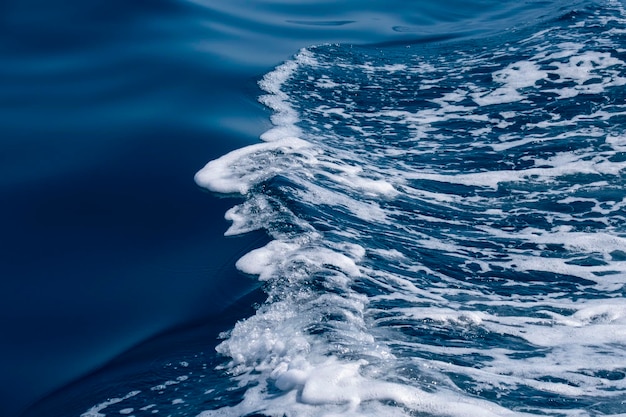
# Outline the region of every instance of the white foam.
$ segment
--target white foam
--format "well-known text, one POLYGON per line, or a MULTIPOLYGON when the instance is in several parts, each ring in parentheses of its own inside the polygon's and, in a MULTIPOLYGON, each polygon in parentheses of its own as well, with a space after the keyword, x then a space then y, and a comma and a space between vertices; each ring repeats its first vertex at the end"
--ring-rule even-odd
POLYGON ((458 416, 477 413, 483 416, 503 416, 516 414, 486 402, 451 396, 447 398, 431 394, 424 391, 403 385, 371 379, 362 376, 359 370, 367 362, 361 361, 354 363, 339 363, 332 357, 321 365, 305 370, 288 371, 278 377, 277 384, 301 389, 299 400, 306 404, 317 405, 336 404, 340 405, 344 404, 348 406, 344 411, 355 412, 359 404, 366 401, 394 401, 416 411, 434 413, 452 416, 458 416), (289 384, 284 384, 283 380, 288 380, 289 384))
POLYGON ((279 275, 279 271, 287 265, 295 263, 302 265, 310 264, 315 265, 329 266, 337 269, 351 276, 357 276, 361 273, 354 260, 343 254, 324 248, 317 247, 307 248, 295 243, 290 243, 278 241, 272 241, 262 248, 256 249, 245 255, 237 261, 236 266, 241 271, 249 274, 258 275, 260 280, 268 280, 279 275))
POLYGON ((107 415, 100 412, 111 406, 111 405, 120 403, 139 394, 142 391, 132 391, 122 397, 113 398, 96 405, 92 407, 87 411, 80 416, 82 417, 104 417, 107 415))
POLYGON ((307 49, 302 49, 293 59, 286 62, 264 76, 259 85, 267 94, 260 97, 259 100, 274 111, 271 118, 274 127, 260 136, 263 141, 278 141, 292 137, 297 137, 301 135, 301 130, 295 125, 299 120, 299 116, 296 110, 290 105, 288 95, 282 91, 281 87, 293 74, 301 65, 315 65, 315 60, 312 54, 307 49))
POLYGON ((276 162, 276 153, 291 154, 300 157, 312 157, 312 155, 304 155, 301 151, 310 148, 310 144, 298 138, 283 138, 272 142, 255 144, 231 152, 217 159, 210 162, 196 174, 194 178, 197 184, 212 191, 226 194, 231 193, 245 194, 255 185, 266 179, 270 178, 280 172, 285 167, 271 163, 276 162), (259 168, 251 169, 250 164, 259 168))
POLYGON ((607 135, 606 139, 606 143, 610 145, 617 152, 626 152, 626 135, 607 135))
MULTIPOLYGON (((454 174, 450 175, 424 172, 407 173, 406 177, 412 179, 427 179, 447 183, 485 187, 496 189, 499 184, 507 182, 519 182, 538 179, 545 181, 568 175, 583 174, 603 174, 619 176, 626 168, 626 162, 610 162, 601 157, 595 158, 595 160, 586 160, 573 154, 563 154, 545 161, 549 163, 551 167, 516 170, 507 170, 480 172, 465 174, 454 174)), ((537 159, 537 166, 543 161, 537 159)))
POLYGON ((327 76, 323 76, 319 79, 318 79, 316 83, 317 87, 322 88, 326 88, 330 89, 338 87, 340 85, 333 81, 327 76))
POLYGON ((509 103, 522 100, 526 97, 518 90, 533 86, 539 81, 547 78, 547 72, 540 70, 538 66, 534 63, 529 61, 521 61, 510 65, 504 69, 496 71, 492 75, 494 82, 501 84, 502 86, 485 94, 480 92, 474 93, 472 95, 473 100, 480 106, 509 103))
POLYGON ((297 217, 287 208, 265 195, 254 195, 249 198, 243 203, 233 207, 226 212, 225 219, 231 221, 231 225, 225 233, 226 236, 232 236, 242 234, 261 229, 266 229, 273 237, 278 238, 281 234, 280 227, 273 228, 274 223, 287 222, 302 232, 315 233, 313 227, 305 221, 297 217))
POLYGON ((609 106, 600 103, 572 115, 536 105, 586 94, 600 94, 624 85, 624 63, 605 48, 593 49, 607 36, 562 38, 559 28, 542 31, 516 44, 477 54, 440 55, 430 63, 407 54, 407 64, 391 65, 347 52, 344 60, 327 59, 325 49, 304 51, 262 79, 263 102, 274 110, 273 128, 261 138, 269 143, 250 146, 212 162, 196 176, 198 183, 214 191, 246 194, 246 201, 227 212, 231 235, 265 228, 274 240, 242 257, 235 266, 263 281, 268 297, 253 316, 236 324, 216 349, 231 360, 222 366, 245 392, 241 403, 200 414, 204 417, 262 414, 274 417, 406 415, 488 416, 524 415, 498 406, 507 403, 536 415, 590 416, 602 411, 585 409, 591 400, 615 403, 626 390, 626 380, 601 376, 626 367, 626 305, 622 300, 626 263, 621 257, 626 239, 619 225, 626 198, 613 198, 621 188, 626 163, 615 157, 626 149, 626 141, 617 127, 609 135, 606 127, 626 112, 619 103, 609 106), (355 96, 384 92, 390 85, 417 94, 366 107, 355 96), (520 394, 558 396, 564 409, 517 403, 506 397, 520 394), (283 175, 279 193, 263 193, 257 185, 277 175, 283 175), (470 186, 463 193, 449 184, 470 186), (467 69, 476 68, 486 71, 475 76, 467 69), (510 56, 526 57, 507 65, 510 56), (402 83, 414 76, 421 83, 402 83))
POLYGON ((569 98, 577 96, 579 94, 601 94, 607 87, 620 86, 626 84, 626 78, 620 76, 618 71, 608 70, 612 67, 625 65, 623 61, 613 57, 607 52, 586 51, 569 57, 569 60, 565 62, 554 61, 549 64, 557 69, 550 72, 558 77, 554 82, 558 84, 569 82, 573 82, 577 85, 574 87, 562 87, 552 90, 562 98, 569 98), (592 80, 599 81, 595 83, 588 83, 592 80), (600 70, 605 70, 605 74, 600 73, 600 70))
MULTIPOLYGON (((213 411, 204 411, 198 417, 236 416, 256 411, 269 415, 306 416, 361 416, 361 410, 369 408, 367 403, 373 401, 379 402, 390 401, 403 405, 411 411, 454 417, 464 417, 468 415, 478 415, 488 417, 524 416, 524 413, 516 413, 485 401, 459 396, 450 392, 435 394, 400 384, 381 381, 363 376, 360 371, 361 367, 368 364, 364 361, 343 364, 332 357, 317 366, 302 362, 295 368, 280 367, 274 374, 276 388, 295 394, 264 401, 263 408, 255 410, 251 409, 252 404, 258 403, 256 397, 260 394, 257 389, 248 390, 244 401, 236 406, 213 411), (285 399, 296 400, 295 414, 283 409, 285 399)), ((379 415, 406 415, 394 406, 375 406, 370 408, 378 409, 379 415)))
MULTIPOLYGON (((534 143, 543 143, 553 141, 562 141, 566 139, 570 139, 575 140, 582 137, 586 138, 591 137, 603 137, 607 134, 599 129, 587 129, 583 130, 574 130, 561 133, 556 135, 552 134, 552 135, 544 133, 540 134, 527 134, 522 137, 514 136, 514 138, 503 136, 500 137, 501 142, 488 145, 496 151, 500 152, 534 143)), ((549 123, 545 123, 542 127, 548 127, 549 123)))

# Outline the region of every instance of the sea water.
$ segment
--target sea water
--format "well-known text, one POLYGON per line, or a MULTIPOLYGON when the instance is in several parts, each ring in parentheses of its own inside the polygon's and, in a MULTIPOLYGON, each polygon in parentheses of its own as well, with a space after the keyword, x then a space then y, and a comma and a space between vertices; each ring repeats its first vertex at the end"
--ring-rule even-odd
POLYGON ((622 415, 626 410, 625 376, 626 304, 624 300, 626 261, 624 169, 626 165, 624 10, 614 3, 565 14, 560 19, 499 37, 433 47, 398 46, 385 48, 326 45, 305 49, 262 79, 262 102, 274 110, 273 128, 260 137, 266 142, 240 149, 211 162, 195 176, 198 183, 214 191, 245 195, 245 202, 226 212, 233 224, 226 234, 245 233, 263 227, 274 240, 237 261, 238 269, 265 282, 268 298, 253 316, 236 324, 216 349, 231 360, 223 368, 245 392, 240 403, 203 412, 202 417, 251 414, 284 415, 622 415))
POLYGON ((246 316, 232 322, 213 349, 191 349, 139 378, 126 377, 119 387, 103 387, 77 415, 92 417, 116 415, 230 416, 626 416, 626 101, 626 11, 619 1, 586 2, 546 8, 541 18, 470 36, 366 44, 332 43, 305 46, 259 79, 260 102, 270 110, 271 126, 254 142, 210 161, 194 176, 198 185, 219 194, 240 199, 224 214, 229 223, 227 237, 266 232, 269 242, 240 256, 234 265, 264 290, 246 316))

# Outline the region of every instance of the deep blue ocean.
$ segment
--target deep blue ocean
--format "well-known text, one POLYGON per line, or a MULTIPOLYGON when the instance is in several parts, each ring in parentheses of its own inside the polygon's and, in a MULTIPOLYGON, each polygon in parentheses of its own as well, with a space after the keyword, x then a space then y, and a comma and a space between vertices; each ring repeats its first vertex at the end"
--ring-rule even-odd
POLYGON ((25 0, 0 4, 0 417, 196 416, 200 417, 475 416, 626 416, 626 7, 620 0, 282 1, 145 0, 130 2, 25 0))

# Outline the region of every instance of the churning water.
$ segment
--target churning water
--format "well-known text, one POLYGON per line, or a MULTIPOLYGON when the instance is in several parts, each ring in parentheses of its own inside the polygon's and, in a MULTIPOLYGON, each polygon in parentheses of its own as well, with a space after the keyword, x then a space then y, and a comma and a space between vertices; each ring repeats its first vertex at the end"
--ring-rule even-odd
MULTIPOLYGON (((262 140, 214 159, 195 175, 197 184, 219 194, 239 197, 239 203, 227 211, 228 237, 265 230, 271 241, 239 258, 236 268, 262 283, 264 295, 252 313, 221 334, 215 353, 185 356, 161 369, 163 379, 127 380, 119 392, 111 389, 83 410, 83 417, 111 415, 230 417, 253 416, 626 416, 626 19, 624 6, 618 1, 591 1, 558 8, 553 3, 533 4, 542 17, 514 20, 509 8, 506 28, 491 29, 489 24, 504 19, 491 2, 475 2, 474 8, 485 7, 467 27, 467 37, 443 4, 422 15, 439 24, 426 37, 365 45, 349 43, 309 45, 262 77, 260 102, 271 110, 272 127, 260 136, 262 140)), ((351 19, 326 20, 323 26, 350 25, 351 19)), ((411 32, 409 24, 393 26, 395 32, 411 32)), ((316 26, 315 22, 295 19, 296 24, 316 26)))

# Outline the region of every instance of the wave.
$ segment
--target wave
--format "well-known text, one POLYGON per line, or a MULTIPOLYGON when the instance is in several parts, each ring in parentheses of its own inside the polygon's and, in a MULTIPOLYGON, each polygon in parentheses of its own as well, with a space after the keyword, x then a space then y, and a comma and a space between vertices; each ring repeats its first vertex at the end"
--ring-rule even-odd
MULTIPOLYGON (((397 11, 378 5, 334 5, 308 13, 306 2, 296 7, 273 2, 243 10, 237 2, 216 6, 194 1, 191 32, 166 53, 206 53, 201 72, 232 74, 206 86, 217 107, 207 122, 202 107, 192 110, 193 125, 218 124, 212 156, 249 143, 260 127, 239 107, 252 105, 246 100, 232 100, 252 69, 264 71, 286 52, 322 40, 343 42, 306 48, 261 79, 262 103, 271 110, 273 127, 262 135, 263 142, 241 148, 213 161, 195 176, 199 184, 219 194, 238 197, 241 203, 227 211, 228 236, 247 234, 248 248, 267 245, 248 252, 235 265, 258 283, 248 285, 223 270, 211 269, 211 279, 230 289, 215 291, 206 302, 216 308, 232 305, 223 317, 154 340, 131 351, 102 370, 39 403, 24 414, 69 415, 78 408, 84 417, 111 415, 290 416, 448 416, 483 415, 621 416, 626 398, 625 319, 626 231, 624 88, 624 10, 620 2, 486 2, 459 4, 460 9, 424 2, 402 2, 397 11), (242 316, 248 316, 222 335, 216 353, 210 337, 242 316), (259 285, 263 288, 236 302, 231 295, 259 285), (209 27, 209 42, 196 39, 204 26, 209 27), (247 133, 245 138, 224 136, 230 130, 247 133), (417 6, 427 3, 433 8, 421 13, 417 6)), ((178 26, 149 18, 150 25, 177 32, 178 26)), ((211 208, 221 213, 233 200, 227 199, 211 208)))
POLYGON ((263 78, 261 102, 271 108, 274 127, 261 136, 264 142, 239 149, 211 162, 195 176, 198 184, 216 192, 243 195, 246 201, 228 211, 228 236, 265 229, 273 241, 239 259, 237 268, 262 280, 267 298, 254 315, 236 324, 216 349, 229 360, 220 368, 238 389, 236 394, 221 393, 227 405, 202 412, 200 416, 435 415, 619 415, 625 402, 626 358, 624 354, 626 247, 624 176, 626 165, 624 10, 618 1, 600 5, 591 4, 546 23, 500 37, 440 45, 371 47, 324 45, 305 49, 263 78))

